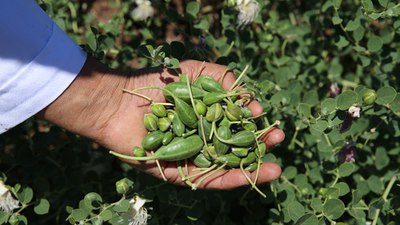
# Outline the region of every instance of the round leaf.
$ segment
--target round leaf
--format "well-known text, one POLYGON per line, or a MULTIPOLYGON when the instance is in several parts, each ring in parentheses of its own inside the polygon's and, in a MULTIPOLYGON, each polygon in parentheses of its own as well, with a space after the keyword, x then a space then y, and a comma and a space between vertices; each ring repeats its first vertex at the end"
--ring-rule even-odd
POLYGON ((296 201, 292 201, 287 207, 288 213, 290 218, 294 221, 296 221, 304 214, 305 210, 303 206, 303 205, 296 201))
POLYGON ((45 199, 41 199, 35 204, 34 208, 34 212, 38 215, 43 215, 48 213, 50 206, 49 202, 47 202, 49 201, 45 199))
POLYGON ((321 113, 325 115, 327 115, 335 111, 336 107, 336 103, 335 99, 332 98, 328 98, 323 101, 322 100, 321 107, 321 113))
POLYGON ((389 104, 395 99, 397 94, 396 90, 392 87, 388 86, 387 86, 380 88, 377 92, 377 98, 376 103, 383 105, 389 104))
POLYGON ((345 210, 345 206, 343 202, 341 200, 337 199, 330 199, 324 204, 323 211, 323 212, 325 215, 327 217, 334 220, 340 218, 342 214, 343 214, 345 210))
POLYGON ((318 224, 318 218, 313 214, 308 214, 304 215, 296 221, 295 225, 313 225, 318 224))
POLYGON ((73 211, 72 209, 71 216, 75 221, 80 221, 85 219, 88 215, 88 214, 85 210, 79 209, 74 209, 73 211))
POLYGON ((27 204, 28 203, 32 200, 33 196, 33 191, 30 187, 27 187, 23 188, 21 192, 17 193, 18 198, 20 202, 27 204))
POLYGON ((355 169, 355 165, 351 163, 344 163, 340 165, 338 169, 339 169, 339 175, 342 177, 346 177, 352 174, 352 173, 355 169))
POLYGON ((381 38, 377 36, 374 36, 370 38, 367 43, 367 48, 368 46, 369 51, 373 52, 377 52, 378 51, 382 48, 383 44, 383 42, 381 38))
POLYGON ((191 1, 193 2, 189 2, 186 7, 186 12, 194 17, 196 17, 196 16, 200 9, 200 5, 195 1, 191 1))
POLYGON ((336 102, 336 106, 341 110, 346 110, 351 106, 357 101, 357 94, 353 91, 344 91, 344 92, 340 94, 337 98, 336 102))
POLYGON ((111 219, 113 216, 113 214, 111 210, 108 209, 103 211, 99 214, 100 218, 104 221, 107 221, 111 219))

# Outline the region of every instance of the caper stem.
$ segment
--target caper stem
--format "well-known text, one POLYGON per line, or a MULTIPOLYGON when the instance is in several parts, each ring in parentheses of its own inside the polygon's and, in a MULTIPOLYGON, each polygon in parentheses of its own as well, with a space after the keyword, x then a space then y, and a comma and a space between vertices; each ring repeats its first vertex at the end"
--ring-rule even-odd
POLYGON ((139 157, 130 156, 115 152, 115 151, 110 150, 109 153, 116 156, 120 158, 131 160, 143 161, 152 160, 156 160, 157 158, 153 155, 149 156, 139 157))
POLYGON ((240 169, 247 180, 254 190, 255 189, 262 197, 266 198, 266 195, 255 185, 255 181, 254 183, 247 174, 243 167, 243 159, 240 163, 240 169))
POLYGON ((193 183, 192 190, 196 190, 199 185, 206 179, 214 174, 225 167, 227 164, 227 162, 226 162, 219 167, 200 178, 194 185, 193 183))
POLYGON ((281 123, 280 122, 279 120, 275 121, 274 123, 267 127, 259 131, 255 132, 256 136, 257 134, 257 139, 258 139, 273 127, 276 126, 277 126, 281 123))

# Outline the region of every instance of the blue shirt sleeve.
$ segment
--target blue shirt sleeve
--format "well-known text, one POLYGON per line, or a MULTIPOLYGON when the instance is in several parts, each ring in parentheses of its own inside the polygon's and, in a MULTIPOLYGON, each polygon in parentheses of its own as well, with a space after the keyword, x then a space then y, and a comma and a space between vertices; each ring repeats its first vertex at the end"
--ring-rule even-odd
POLYGON ((86 60, 86 55, 79 46, 70 39, 48 16, 33 0, 2 0, 0 4, 0 134, 15 126, 34 115, 54 101, 73 81, 83 66, 86 60))

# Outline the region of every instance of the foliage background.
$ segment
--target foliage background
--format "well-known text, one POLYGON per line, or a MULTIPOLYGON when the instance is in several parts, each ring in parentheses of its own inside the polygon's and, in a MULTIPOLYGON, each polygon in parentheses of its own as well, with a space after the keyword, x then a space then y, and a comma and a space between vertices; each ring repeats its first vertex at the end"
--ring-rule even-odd
MULTIPOLYGON (((263 160, 278 162, 285 169, 280 180, 259 187, 268 194, 265 200, 247 188, 225 191, 193 191, 161 182, 127 167, 94 143, 34 118, 0 136, 0 167, 7 184, 13 187, 18 199, 24 203, 24 208, 13 215, 21 224, 54 224, 78 223, 83 212, 101 219, 91 222, 100 224, 102 220, 115 223, 98 208, 88 207, 85 195, 92 192, 98 193, 104 204, 120 201, 121 197, 115 190, 115 182, 126 176, 134 181, 133 192, 153 201, 146 204, 152 217, 148 224, 335 224, 368 224, 395 224, 400 218, 400 205, 398 179, 400 159, 399 124, 400 106, 399 83, 400 63, 400 5, 394 0, 358 0, 292 1, 280 0, 260 1, 261 11, 254 22, 239 30, 236 25, 238 10, 227 2, 207 0, 194 2, 179 0, 164 1, 154 0, 155 16, 145 21, 134 21, 129 13, 137 6, 133 1, 103 0, 96 1, 38 0, 42 8, 82 47, 111 67, 131 70, 152 65, 152 61, 144 56, 146 44, 163 45, 163 50, 167 55, 181 60, 189 58, 227 64, 235 61, 238 70, 250 65, 247 80, 248 87, 256 91, 270 122, 279 119, 287 139, 263 160), (350 130, 340 132, 348 108, 354 104, 362 108, 361 117, 353 120, 350 130), (349 140, 353 140, 356 151, 355 162, 342 163, 338 156, 346 147, 349 140), (376 90, 378 98, 375 104, 367 105, 361 100, 366 87, 376 90), (337 82, 342 94, 335 97, 330 95, 329 87, 337 82), (47 201, 51 204, 49 210, 42 204, 47 201)), ((11 218, 8 214, 0 213, 0 224, 11 218)))

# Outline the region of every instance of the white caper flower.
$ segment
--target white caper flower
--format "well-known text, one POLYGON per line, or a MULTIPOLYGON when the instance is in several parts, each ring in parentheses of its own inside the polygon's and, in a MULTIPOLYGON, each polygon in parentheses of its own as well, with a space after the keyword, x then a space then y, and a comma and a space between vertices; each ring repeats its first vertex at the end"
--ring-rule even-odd
POLYGON ((139 197, 140 196, 135 196, 130 200, 130 204, 129 209, 127 212, 122 215, 122 218, 130 224, 128 225, 143 225, 147 224, 147 220, 151 217, 148 213, 147 215, 147 208, 143 207, 146 202, 146 200, 139 197))
POLYGON ((348 111, 349 114, 354 118, 359 118, 360 116, 360 114, 361 108, 357 106, 351 106, 348 111))
POLYGON ((243 28, 246 25, 252 22, 257 16, 260 10, 260 8, 259 3, 255 0, 236 0, 236 6, 239 11, 239 14, 237 20, 237 24, 239 28, 243 28))
POLYGON ((150 1, 148 0, 135 0, 135 2, 137 5, 137 7, 136 8, 132 10, 131 15, 134 20, 139 21, 144 21, 153 16, 154 14, 154 9, 152 6, 150 1))
POLYGON ((5 185, 3 181, 0 181, 0 210, 1 210, 8 213, 12 213, 15 209, 19 208, 19 201, 15 199, 14 198, 7 187, 5 185))

